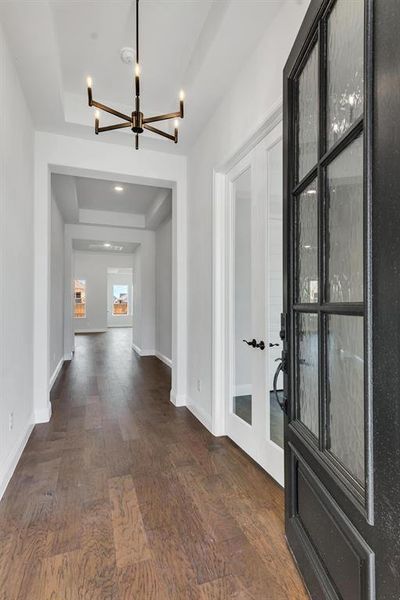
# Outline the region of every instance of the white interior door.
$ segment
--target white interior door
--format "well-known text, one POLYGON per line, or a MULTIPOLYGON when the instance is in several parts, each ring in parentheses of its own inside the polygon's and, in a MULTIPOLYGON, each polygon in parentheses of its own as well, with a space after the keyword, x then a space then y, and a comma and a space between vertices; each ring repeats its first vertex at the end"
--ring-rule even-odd
POLYGON ((282 158, 281 124, 268 134, 268 136, 228 173, 228 198, 229 290, 228 294, 229 314, 228 343, 229 353, 229 396, 226 408, 227 434, 279 482, 283 485, 283 418, 280 408, 271 392, 276 359, 280 353, 280 341, 279 334, 282 297, 282 158))

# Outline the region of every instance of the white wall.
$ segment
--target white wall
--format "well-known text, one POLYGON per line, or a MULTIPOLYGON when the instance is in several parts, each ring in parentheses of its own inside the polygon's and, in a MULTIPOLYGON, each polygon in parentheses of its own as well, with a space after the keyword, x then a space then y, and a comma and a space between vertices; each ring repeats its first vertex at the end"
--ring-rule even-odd
POLYGON ((172 220, 169 218, 161 224, 155 233, 156 256, 155 265, 156 291, 156 353, 162 357, 171 360, 172 354, 171 341, 172 329, 172 220))
POLYGON ((56 375, 57 369, 64 357, 64 222, 61 214, 54 197, 52 197, 51 208, 51 246, 50 269, 50 376, 50 384, 52 384, 56 375))
POLYGON ((107 318, 108 292, 107 288, 108 278, 107 269, 111 267, 119 268, 126 267, 132 267, 133 263, 133 256, 128 254, 123 255, 89 252, 73 251, 73 279, 81 279, 86 281, 86 318, 73 318, 75 331, 104 331, 108 328, 107 318))
MULTIPOLYGON (((133 299, 132 290, 132 270, 130 273, 126 272, 116 273, 108 273, 107 280, 107 323, 108 327, 132 327, 132 316, 133 308, 132 303, 133 299), (113 315, 113 285, 126 285, 128 293, 128 314, 124 315, 113 315)), ((132 268, 133 260, 133 255, 132 257, 130 269, 132 268)))
POLYGON ((275 19, 267 26, 265 35, 226 95, 221 102, 188 156, 188 389, 188 404, 193 406, 195 413, 201 416, 204 423, 211 423, 212 409, 212 214, 213 171, 230 158, 262 124, 282 96, 282 71, 308 5, 308 1, 302 3, 291 1, 285 3, 275 19))
POLYGON ((33 419, 33 255, 34 248, 33 231, 33 208, 34 162, 33 151, 34 137, 31 119, 6 43, 3 32, 0 25, 0 237, 0 445, 0 498, 14 469, 21 450, 30 432, 33 419), (9 414, 13 412, 13 429, 9 427, 9 414))

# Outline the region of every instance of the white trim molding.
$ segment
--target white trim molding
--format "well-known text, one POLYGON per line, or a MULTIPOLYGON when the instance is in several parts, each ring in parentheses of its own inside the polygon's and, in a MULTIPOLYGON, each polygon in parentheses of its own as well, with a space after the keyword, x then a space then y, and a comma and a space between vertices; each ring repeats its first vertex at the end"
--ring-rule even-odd
POLYGON ((34 426, 32 423, 32 416, 29 420, 30 424, 28 425, 20 438, 13 447, 11 451, 2 465, 0 471, 0 501, 14 472, 23 451, 28 441, 34 426))
POLYGON ((170 400, 173 405, 177 407, 180 407, 187 406, 187 396, 183 394, 179 395, 177 395, 174 389, 171 389, 170 394, 170 400))
POLYGON ((49 385, 49 390, 51 391, 52 388, 63 366, 64 362, 64 358, 65 357, 61 358, 54 371, 50 378, 49 385))
POLYGON ((210 415, 201 408, 195 404, 193 402, 190 398, 188 398, 187 407, 188 409, 197 419, 208 431, 212 432, 212 419, 210 415))
POLYGON ((45 408, 41 409, 36 409, 34 412, 34 422, 35 424, 46 423, 50 421, 52 414, 52 408, 51 404, 49 400, 47 400, 47 405, 45 408))
POLYGON ((163 354, 157 351, 155 351, 155 356, 161 361, 169 367, 172 368, 172 360, 163 354))
POLYGON ((132 343, 132 348, 135 353, 139 356, 141 357, 152 356, 156 356, 156 351, 152 349, 143 349, 138 346, 134 343, 132 343))

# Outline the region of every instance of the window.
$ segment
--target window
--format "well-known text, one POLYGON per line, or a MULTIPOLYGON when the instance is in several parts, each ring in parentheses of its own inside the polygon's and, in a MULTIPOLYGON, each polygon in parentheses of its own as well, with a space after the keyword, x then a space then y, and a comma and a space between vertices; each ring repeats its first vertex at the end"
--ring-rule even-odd
POLYGON ((74 318, 86 318, 86 280, 74 280, 74 318))
POLYGON ((113 285, 113 305, 112 312, 113 316, 124 316, 128 315, 128 285, 113 285))

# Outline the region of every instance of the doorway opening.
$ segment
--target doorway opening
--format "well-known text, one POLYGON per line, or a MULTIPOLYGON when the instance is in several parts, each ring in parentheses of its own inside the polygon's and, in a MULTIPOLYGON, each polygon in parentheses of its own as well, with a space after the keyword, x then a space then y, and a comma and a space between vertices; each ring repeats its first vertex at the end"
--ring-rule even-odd
MULTIPOLYGON (((75 353, 75 334, 105 334, 110 328, 128 328, 129 348, 140 356, 155 356, 171 368, 172 386, 176 386, 176 377, 181 366, 177 359, 177 351, 181 349, 182 331, 178 328, 182 318, 178 311, 178 295, 173 288, 178 284, 177 271, 175 195, 174 188, 126 182, 119 186, 125 192, 116 198, 114 180, 102 179, 100 173, 94 178, 81 172, 77 174, 53 173, 50 178, 52 194, 50 239, 53 251, 50 256, 51 273, 49 290, 52 310, 48 323, 50 333, 49 390, 56 379, 65 360, 71 360, 75 353)), ((177 403, 175 387, 171 388, 171 402, 177 403)), ((124 332, 124 344, 128 338, 124 332)))

